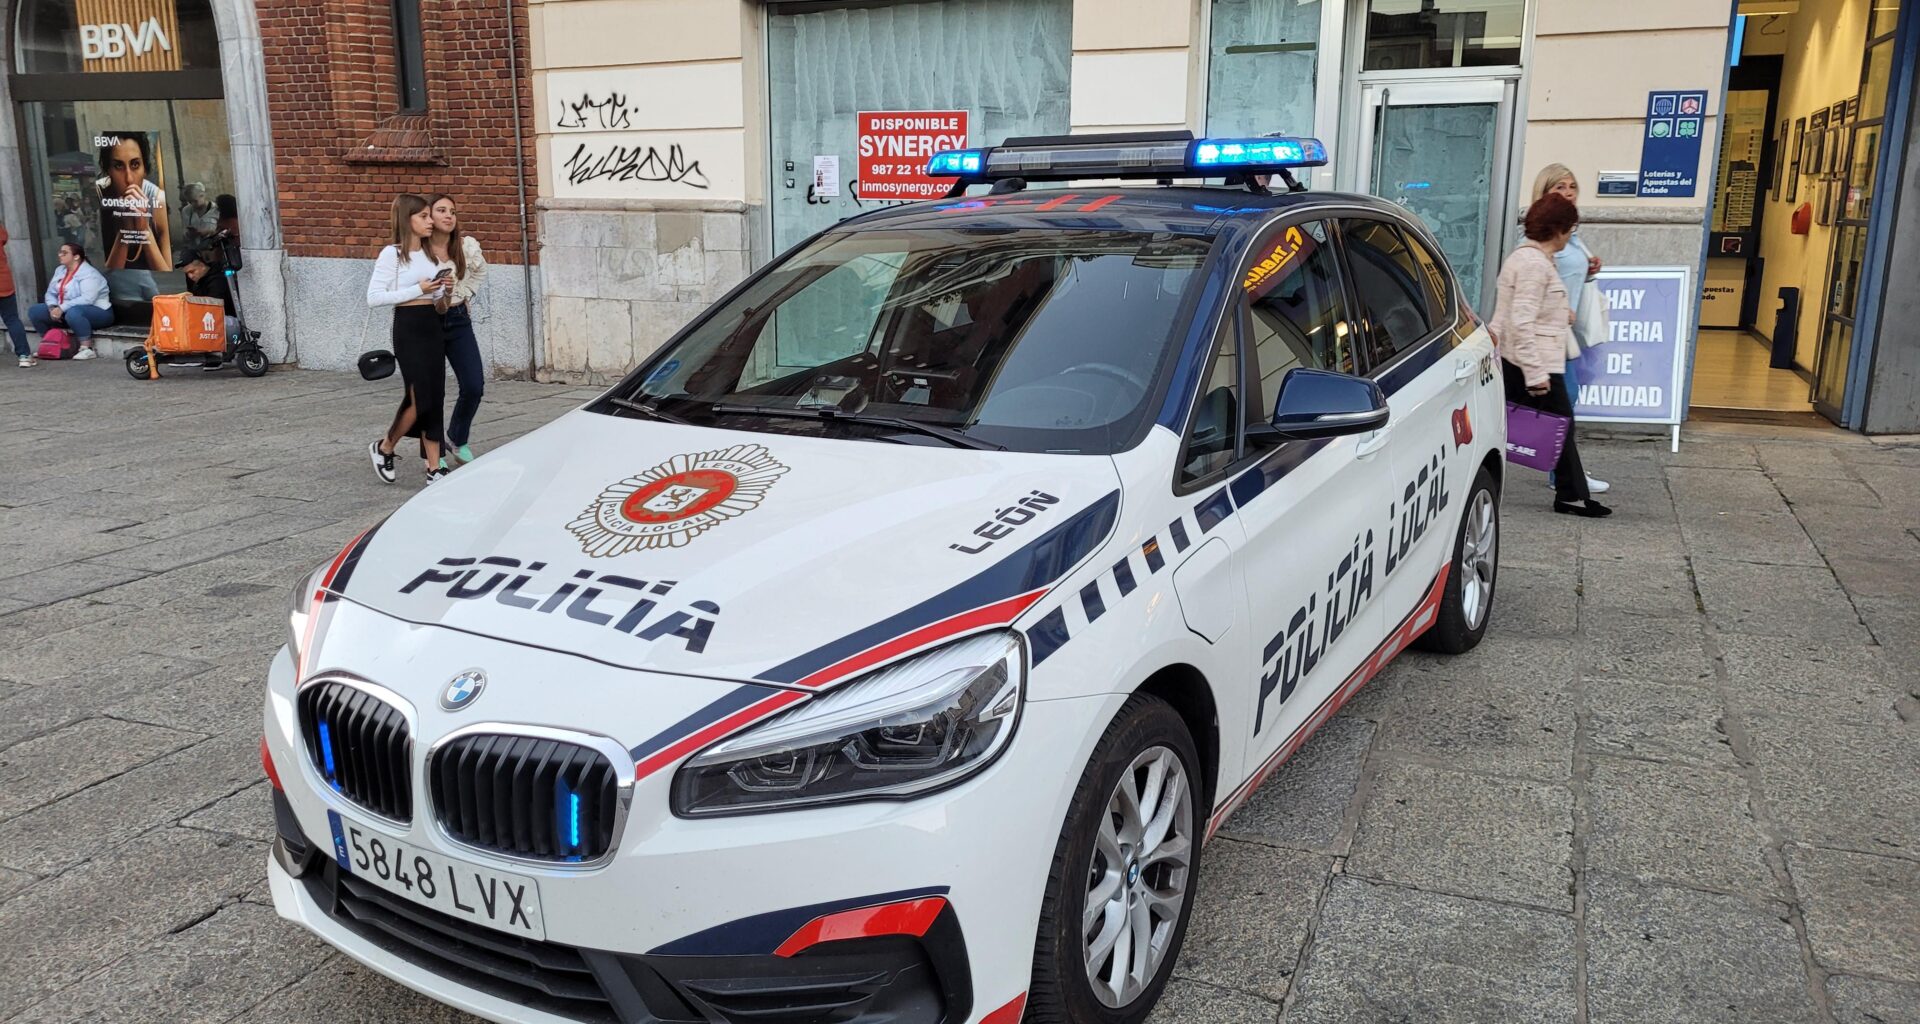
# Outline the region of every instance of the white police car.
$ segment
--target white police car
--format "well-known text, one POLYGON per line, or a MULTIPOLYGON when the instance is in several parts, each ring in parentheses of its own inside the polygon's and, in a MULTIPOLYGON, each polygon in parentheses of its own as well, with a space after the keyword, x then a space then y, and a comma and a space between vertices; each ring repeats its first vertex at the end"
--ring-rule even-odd
POLYGON ((1456 653, 1479 641, 1492 604, 1505 420, 1493 351, 1428 231, 1400 208, 1361 195, 1269 193, 1255 176, 1325 161, 1315 140, 1192 140, 1184 134, 1030 140, 936 158, 935 169, 963 175, 953 198, 872 212, 825 231, 755 275, 602 398, 464 468, 352 543, 296 590, 289 643, 270 667, 264 751, 277 793, 271 887, 278 910, 382 974, 485 1018, 517 1022, 1140 1021, 1170 976, 1197 892, 1201 844, 1275 767, 1395 654, 1413 642, 1456 653), (1229 186, 1024 188, 1024 181, 1227 176, 1229 186))

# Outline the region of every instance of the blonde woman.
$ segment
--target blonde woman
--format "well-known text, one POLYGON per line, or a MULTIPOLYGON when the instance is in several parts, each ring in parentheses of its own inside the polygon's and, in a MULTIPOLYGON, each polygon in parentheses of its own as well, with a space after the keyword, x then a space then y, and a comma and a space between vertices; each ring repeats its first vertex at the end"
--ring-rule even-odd
POLYGON ((368 287, 367 300, 370 307, 393 306, 392 348, 405 385, 402 403, 385 435, 369 444, 369 455, 376 473, 385 483, 395 483, 396 444, 404 435, 419 438, 428 485, 448 473, 439 463, 444 432, 445 345, 436 300, 451 289, 455 272, 453 266, 432 259, 427 244, 433 233, 432 213, 426 199, 416 194, 401 194, 392 203, 391 225, 393 242, 381 251, 368 287))
MULTIPOLYGON (((1555 267, 1567 289, 1570 303, 1576 319, 1584 313, 1580 305, 1584 295, 1584 285, 1599 274, 1603 262, 1582 243, 1577 228, 1566 246, 1555 255, 1555 267)), ((1580 192, 1578 181, 1573 172, 1564 164, 1554 163, 1546 166, 1536 177, 1532 198, 1536 201, 1547 194, 1559 195, 1577 206, 1580 192)), ((1568 361, 1564 375, 1569 393, 1577 398, 1579 387, 1576 361, 1568 361)), ((1594 494, 1606 493, 1611 487, 1606 481, 1587 476, 1588 490, 1594 494)), ((1549 474, 1549 486, 1554 483, 1554 476, 1549 474)))

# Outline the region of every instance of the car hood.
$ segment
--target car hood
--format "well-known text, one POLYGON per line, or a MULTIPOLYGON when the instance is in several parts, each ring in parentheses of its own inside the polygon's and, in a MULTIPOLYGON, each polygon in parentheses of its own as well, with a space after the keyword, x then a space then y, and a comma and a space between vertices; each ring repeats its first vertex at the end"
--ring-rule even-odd
POLYGON ((805 687, 823 685, 948 636, 1013 621, 1110 534, 1119 508, 1118 476, 1110 457, 1009 453, 710 429, 575 411, 433 484, 342 552, 328 587, 339 596, 397 618, 574 654, 624 668, 805 687))

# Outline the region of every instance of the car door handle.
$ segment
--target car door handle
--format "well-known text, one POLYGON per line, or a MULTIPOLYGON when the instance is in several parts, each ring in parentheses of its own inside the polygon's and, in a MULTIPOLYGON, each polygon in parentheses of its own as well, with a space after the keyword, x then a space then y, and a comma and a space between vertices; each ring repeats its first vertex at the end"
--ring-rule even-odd
POLYGON ((1464 357, 1456 360, 1456 369, 1454 378, 1456 382, 1465 381, 1471 378, 1477 369, 1477 360, 1464 357))
POLYGON ((1383 428, 1358 436, 1355 452, 1355 458, 1366 458, 1376 454, 1385 447, 1389 432, 1388 428, 1383 428))

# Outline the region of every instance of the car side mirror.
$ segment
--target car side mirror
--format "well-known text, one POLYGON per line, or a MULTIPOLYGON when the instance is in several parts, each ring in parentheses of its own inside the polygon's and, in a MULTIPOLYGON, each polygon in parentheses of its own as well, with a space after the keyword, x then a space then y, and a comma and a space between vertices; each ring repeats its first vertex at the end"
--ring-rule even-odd
POLYGON ((1278 440, 1310 440, 1371 432, 1387 426, 1390 413, 1386 395, 1375 381, 1347 374, 1306 368, 1294 368, 1283 377, 1271 423, 1257 433, 1278 440))

